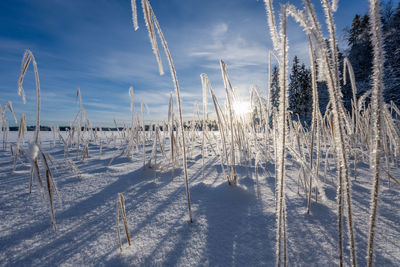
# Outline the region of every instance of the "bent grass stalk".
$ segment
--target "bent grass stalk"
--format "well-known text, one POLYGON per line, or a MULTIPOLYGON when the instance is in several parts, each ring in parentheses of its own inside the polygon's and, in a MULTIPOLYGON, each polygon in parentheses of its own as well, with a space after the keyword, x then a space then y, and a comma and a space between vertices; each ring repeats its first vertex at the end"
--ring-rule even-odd
MULTIPOLYGON (((56 229, 55 214, 54 210, 52 189, 51 188, 53 185, 53 189, 58 196, 58 191, 53 179, 50 168, 47 162, 46 156, 42 151, 39 144, 40 124, 40 86, 39 77, 36 60, 35 60, 34 56, 30 50, 26 50, 23 57, 21 68, 21 73, 18 82, 18 95, 22 96, 24 104, 26 103, 25 93, 23 87, 23 83, 26 72, 31 61, 34 69, 36 89, 36 96, 37 100, 36 111, 36 126, 34 138, 34 142, 30 144, 29 155, 26 155, 24 151, 21 148, 19 152, 20 153, 31 162, 30 183, 30 188, 29 192, 32 192, 33 177, 35 172, 37 177, 40 187, 42 197, 44 200, 45 193, 44 186, 41 178, 39 166, 39 151, 42 158, 45 169, 46 177, 46 182, 49 200, 49 204, 51 213, 52 223, 55 231, 56 229)), ((21 119, 20 127, 25 128, 25 116, 23 115, 21 119)), ((18 142, 19 147, 19 139, 21 134, 23 130, 20 129, 19 133, 18 142)))
POLYGON ((170 70, 176 93, 177 103, 178 103, 179 121, 182 137, 183 160, 183 164, 185 179, 186 192, 188 207, 189 215, 189 219, 192 224, 193 221, 192 216, 189 185, 188 176, 187 165, 186 144, 184 126, 182 112, 182 107, 181 102, 180 91, 175 68, 173 62, 172 57, 169 50, 165 39, 152 8, 148 0, 142 0, 142 6, 145 20, 153 50, 156 57, 158 63, 159 69, 161 75, 164 73, 156 39, 155 28, 159 36, 169 63, 170 70))

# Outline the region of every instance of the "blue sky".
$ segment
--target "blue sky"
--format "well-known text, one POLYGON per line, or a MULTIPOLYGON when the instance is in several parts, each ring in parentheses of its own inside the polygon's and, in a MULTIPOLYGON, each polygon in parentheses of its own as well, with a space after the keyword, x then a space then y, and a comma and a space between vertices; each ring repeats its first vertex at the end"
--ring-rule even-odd
MULTIPOLYGON (((27 104, 23 105, 22 100, 17 94, 17 82, 24 49, 30 49, 36 57, 40 76, 42 100, 41 125, 65 125, 74 120, 78 107, 75 97, 77 87, 81 88, 84 106, 88 117, 94 125, 112 125, 114 119, 121 123, 130 121, 129 85, 134 87, 136 109, 141 99, 148 104, 150 113, 146 115, 146 120, 159 120, 167 118, 169 92, 174 90, 166 61, 164 56, 165 76, 159 75, 156 61, 150 46, 139 0, 137 0, 139 28, 135 33, 132 26, 130 0, 0 0, 0 104, 5 104, 8 99, 12 102, 18 118, 22 112, 27 115, 28 124, 34 124, 36 103, 33 71, 31 67, 25 79, 24 88, 27 95, 27 104)), ((223 59, 227 64, 232 83, 245 99, 251 85, 255 84, 265 93, 267 82, 267 53, 272 47, 267 26, 264 3, 260 0, 149 0, 161 26, 172 54, 180 83, 185 117, 191 118, 195 101, 201 101, 201 73, 207 73, 217 95, 223 98, 224 92, 219 67, 219 59, 223 59)), ((339 40, 344 48, 343 28, 350 26, 355 13, 364 14, 368 9, 369 1, 350 1, 339 1, 339 9, 335 15, 339 40)), ((297 54, 302 61, 308 62, 306 40, 300 28, 291 20, 289 27, 290 58, 297 54)), ((319 0, 314 2, 323 22, 319 0)), ((301 1, 288 1, 300 8, 301 1)), ((274 1, 277 11, 282 1, 274 1)))

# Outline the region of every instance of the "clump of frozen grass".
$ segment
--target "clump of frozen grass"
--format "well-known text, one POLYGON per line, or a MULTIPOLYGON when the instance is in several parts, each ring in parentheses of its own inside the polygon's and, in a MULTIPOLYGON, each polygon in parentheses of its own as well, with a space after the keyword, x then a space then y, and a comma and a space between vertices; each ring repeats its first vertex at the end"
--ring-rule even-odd
MULTIPOLYGON (((36 89, 36 97, 37 101, 36 110, 36 126, 34 140, 30 144, 26 153, 20 146, 17 152, 26 158, 31 164, 30 188, 29 192, 32 192, 33 177, 35 173, 40 186, 43 200, 45 196, 45 191, 43 182, 41 176, 39 158, 41 158, 45 173, 47 190, 52 221, 52 223, 55 231, 56 228, 55 216, 53 198, 53 190, 58 196, 58 191, 54 181, 52 173, 46 157, 41 148, 39 143, 40 125, 40 88, 39 75, 37 67, 37 63, 34 56, 30 50, 26 50, 22 60, 20 76, 18 82, 18 95, 22 96, 24 105, 26 102, 25 93, 23 87, 24 78, 31 61, 34 69, 36 89)), ((21 119, 19 138, 21 133, 21 127, 25 129, 25 116, 23 115, 21 119)))
POLYGON ((231 167, 230 179, 236 186, 237 182, 236 164, 235 151, 235 139, 234 141, 235 136, 233 135, 235 135, 234 131, 235 131, 234 125, 233 100, 233 94, 234 94, 232 86, 229 79, 228 74, 226 70, 226 66, 225 62, 221 60, 220 63, 221 71, 224 83, 225 90, 226 92, 226 96, 228 107, 227 106, 228 111, 228 115, 230 128, 231 144, 231 159, 230 163, 231 167))
POLYGON ((3 148, 5 151, 6 147, 9 129, 8 120, 5 116, 5 113, 7 109, 8 108, 14 119, 15 123, 17 123, 17 119, 16 119, 14 111, 12 106, 12 102, 10 101, 8 101, 3 108, 0 104, 0 131, 3 132, 3 148))
POLYGON ((222 146, 222 150, 220 154, 221 162, 221 167, 223 172, 223 176, 227 178, 227 181, 230 186, 231 184, 231 177, 230 175, 226 175, 224 163, 226 161, 227 163, 228 159, 227 147, 226 143, 227 143, 225 135, 226 123, 227 125, 226 119, 222 110, 215 95, 211 85, 206 74, 204 74, 204 78, 207 85, 210 91, 218 121, 218 128, 221 136, 222 146))
MULTIPOLYGON (((286 11, 298 21, 305 31, 309 38, 309 46, 314 42, 320 68, 320 79, 327 82, 330 98, 330 103, 332 110, 332 121, 331 125, 335 149, 339 173, 339 180, 337 193, 338 205, 339 258, 341 266, 343 263, 343 249, 342 218, 343 200, 347 201, 347 218, 348 232, 350 239, 351 262, 354 267, 356 264, 356 255, 351 205, 351 196, 348 169, 348 159, 346 153, 346 147, 345 128, 350 129, 341 99, 339 78, 338 57, 336 37, 336 31, 332 13, 337 9, 337 3, 333 2, 333 8, 327 0, 323 0, 322 3, 330 36, 328 46, 322 34, 321 27, 319 23, 313 7, 309 0, 304 0, 305 7, 304 11, 298 11, 292 6, 283 6, 284 17, 286 18, 286 11)), ((280 157, 284 152, 285 134, 286 117, 284 109, 287 99, 283 98, 284 93, 282 91, 279 106, 278 145, 277 147, 279 156, 276 163, 277 167, 278 197, 280 193, 279 190, 282 186, 284 167, 284 157, 280 157)), ((285 56, 285 46, 286 34, 279 36, 277 32, 272 2, 265 0, 265 2, 271 34, 275 50, 279 51, 281 58, 285 56)), ((310 204, 312 184, 311 185, 312 178, 310 178, 308 201, 308 211, 310 204)), ((281 59, 280 68, 280 77, 285 71, 285 63, 281 59)), ((284 79, 280 79, 280 88, 286 89, 284 79)), ((313 112, 313 124, 319 114, 313 112)), ((277 257, 280 257, 280 248, 278 239, 278 246, 277 257)), ((312 155, 313 140, 310 153, 312 155)), ((282 212, 282 206, 277 208, 282 212)), ((276 259, 280 265, 280 258, 276 259)), ((318 97, 314 93, 314 98, 318 97)), ((278 220, 278 229, 280 224, 278 220)))

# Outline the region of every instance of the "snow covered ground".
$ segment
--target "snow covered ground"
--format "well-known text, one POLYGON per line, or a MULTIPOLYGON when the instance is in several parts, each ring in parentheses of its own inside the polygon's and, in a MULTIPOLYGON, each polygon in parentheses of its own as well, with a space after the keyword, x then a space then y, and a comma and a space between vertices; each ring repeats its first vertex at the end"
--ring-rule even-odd
MULTIPOLYGON (((98 145, 89 145, 89 158, 83 161, 76 161, 74 151, 70 151, 68 159, 73 160, 79 170, 79 175, 66 166, 63 145, 59 142, 53 147, 51 133, 42 132, 42 148, 56 159, 54 173, 60 196, 55 202, 57 232, 52 228, 47 199, 42 200, 36 177, 33 186, 33 193, 29 194, 30 166, 20 161, 14 173, 10 150, 0 150, 0 266, 7 266, 84 266, 271 266, 275 265, 276 221, 274 196, 275 188, 274 167, 270 163, 256 175, 252 167, 247 178, 245 167, 238 167, 239 181, 238 186, 229 186, 222 174, 220 162, 211 153, 206 157, 205 178, 202 178, 201 144, 196 144, 188 160, 191 198, 194 222, 189 224, 183 172, 181 168, 175 170, 175 177, 171 180, 171 170, 157 171, 143 167, 142 153, 136 152, 131 158, 117 157, 109 167, 110 160, 117 152, 112 143, 103 146, 101 156, 98 145), (120 253, 116 224, 116 208, 118 192, 125 196, 127 218, 132 244, 128 246, 121 224, 123 249, 120 253)), ((338 266, 336 191, 336 169, 332 160, 325 187, 326 201, 312 202, 310 215, 306 214, 306 198, 302 188, 298 194, 297 178, 300 166, 288 156, 287 173, 287 204, 288 256, 289 266, 338 266)), ((382 173, 382 178, 375 250, 375 266, 400 266, 400 187, 393 183, 388 190, 386 174, 382 173)), ((352 194, 357 250, 357 261, 360 267, 365 265, 369 215, 370 190, 372 183, 368 164, 359 162, 357 180, 352 179, 352 194)), ((393 177, 400 178, 400 166, 392 166, 393 177)), ((347 238, 345 239, 345 262, 350 263, 347 238)), ((157 162, 168 166, 169 158, 161 159, 159 155, 157 162)), ((16 140, 16 132, 10 134, 10 141, 16 140)), ((150 154, 152 146, 148 145, 145 150, 150 154)))

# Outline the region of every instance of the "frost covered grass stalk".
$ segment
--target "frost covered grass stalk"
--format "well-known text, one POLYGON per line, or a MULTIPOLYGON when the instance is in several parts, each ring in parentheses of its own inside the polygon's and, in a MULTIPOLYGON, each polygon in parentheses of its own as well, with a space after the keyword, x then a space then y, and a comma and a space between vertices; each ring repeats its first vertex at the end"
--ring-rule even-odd
POLYGON ((353 95, 352 104, 352 118, 353 128, 352 137, 354 160, 353 173, 354 179, 356 179, 357 173, 357 166, 358 154, 355 148, 356 148, 359 129, 359 112, 358 103, 356 95, 357 91, 354 73, 354 71, 350 62, 346 56, 343 61, 343 82, 345 86, 347 82, 347 70, 348 72, 350 77, 350 81, 353 95))
POLYGON ((55 192, 57 196, 59 196, 57 187, 56 186, 54 182, 53 176, 51 172, 50 168, 48 164, 47 159, 43 151, 40 151, 43 161, 44 164, 46 169, 45 170, 46 182, 48 193, 50 209, 51 216, 52 220, 52 225, 53 223, 54 230, 56 230, 56 224, 55 217, 54 204, 53 189, 55 192))
MULTIPOLYGON (((268 158, 270 147, 269 148, 270 132, 270 126, 269 128, 270 120, 270 108, 271 104, 270 97, 270 78, 269 78, 267 94, 268 97, 266 105, 267 105, 265 110, 263 106, 262 98, 259 91, 256 87, 252 87, 252 92, 255 92, 258 99, 259 106, 258 107, 260 111, 260 117, 264 118, 265 125, 264 126, 264 147, 265 153, 264 155, 265 159, 264 159, 266 163, 268 162, 268 158)), ((256 134, 255 132, 254 142, 255 142, 254 146, 256 146, 257 138, 256 134)), ((270 64, 270 55, 269 58, 269 66, 270 64)), ((270 51, 269 55, 271 54, 272 51, 270 51)), ((269 72, 270 70, 270 66, 269 67, 269 72)), ((252 96, 251 99, 253 99, 252 96)))
POLYGON ((380 159, 381 153, 381 141, 382 135, 381 130, 382 116, 381 112, 383 100, 382 96, 383 88, 383 71, 384 61, 383 46, 382 29, 380 11, 380 0, 370 0, 370 12, 369 10, 371 21, 370 29, 371 37, 371 42, 373 46, 373 55, 372 98, 371 100, 372 104, 372 124, 373 138, 372 149, 370 153, 372 166, 373 180, 373 186, 371 192, 370 217, 367 253, 367 266, 370 267, 373 263, 373 255, 375 231, 378 204, 379 184, 380 159))
POLYGON ((269 140, 270 138, 269 133, 271 112, 271 95, 270 97, 271 89, 271 56, 272 54, 278 63, 279 63, 279 59, 278 57, 273 51, 269 50, 268 55, 268 77, 267 94, 268 98, 267 103, 267 107, 265 119, 266 120, 265 127, 265 162, 269 161, 268 160, 268 156, 269 140))
POLYGON ((77 116, 78 120, 77 135, 77 150, 76 157, 78 160, 79 155, 81 139, 81 134, 82 122, 85 115, 82 103, 82 98, 80 88, 77 88, 76 100, 79 104, 80 110, 77 116))
MULTIPOLYGON (((121 143, 121 148, 125 146, 125 148, 123 148, 123 153, 122 151, 121 156, 131 157, 132 152, 138 144, 134 142, 138 141, 137 140, 136 138, 138 133, 137 128, 135 123, 134 102, 134 95, 133 88, 131 85, 129 88, 130 103, 131 117, 131 121, 130 126, 124 124, 124 126, 122 130, 120 135, 121 143)), ((97 133, 95 138, 97 139, 97 133)), ((116 121, 114 119, 115 123, 116 125, 116 121)))
MULTIPOLYGON (((310 158, 310 166, 311 170, 315 169, 315 178, 318 179, 318 174, 320 158, 320 114, 318 97, 318 93, 316 79, 316 71, 314 50, 312 42, 310 35, 307 35, 309 50, 311 73, 312 92, 313 106, 312 116, 311 135, 310 158), (314 143, 314 136, 316 132, 317 138, 317 155, 316 153, 317 159, 316 166, 313 167, 314 143)), ((311 204, 312 179, 310 175, 309 186, 308 198, 307 205, 307 212, 309 215, 311 204)), ((317 190, 316 193, 317 196, 317 190)))
POLYGON ((142 144, 143 160, 143 168, 145 167, 146 161, 146 157, 145 146, 146 142, 145 129, 144 114, 144 110, 143 101, 141 101, 141 107, 142 123, 142 144))
POLYGON ((29 65, 31 61, 34 69, 34 70, 36 86, 37 106, 36 104, 36 125, 34 141, 37 144, 39 140, 40 126, 40 84, 38 71, 37 66, 37 64, 34 56, 30 50, 26 50, 24 54, 21 66, 21 71, 20 76, 18 82, 18 94, 22 97, 24 105, 26 103, 26 99, 25 94, 23 87, 23 81, 27 70, 29 66, 29 65))
POLYGON ((286 132, 287 108, 288 96, 287 92, 288 88, 287 76, 287 66, 288 56, 287 58, 288 43, 286 29, 287 31, 287 19, 286 6, 283 6, 280 14, 280 25, 281 29, 280 38, 281 43, 280 46, 281 67, 281 71, 279 77, 279 81, 281 90, 280 94, 279 115, 278 127, 280 131, 278 143, 278 163, 277 161, 279 179, 278 186, 279 186, 278 193, 279 200, 278 201, 278 209, 279 213, 278 218, 278 233, 277 237, 278 241, 278 265, 281 265, 281 256, 283 256, 284 267, 287 265, 286 236, 286 216, 285 193, 285 154, 286 132), (281 251, 282 242, 283 244, 283 254, 281 251), (283 230, 283 238, 281 232, 283 230))
POLYGON ((288 88, 287 73, 287 66, 288 58, 287 54, 288 48, 287 31, 287 6, 285 5, 281 6, 280 19, 280 30, 279 35, 276 27, 273 6, 271 0, 265 0, 266 9, 268 18, 268 22, 273 43, 274 49, 279 52, 280 61, 279 82, 280 91, 279 96, 278 121, 278 134, 276 155, 277 155, 276 167, 277 179, 276 183, 277 193, 277 218, 276 249, 276 263, 279 267, 283 264, 286 267, 287 261, 286 240, 287 236, 286 231, 285 185, 285 156, 286 138, 287 116, 287 110, 288 96, 287 92, 288 88))
MULTIPOLYGON (((331 77, 332 89, 330 93, 333 109, 333 114, 335 122, 336 136, 335 140, 337 140, 336 149, 339 155, 339 175, 343 174, 343 178, 345 185, 345 193, 347 205, 347 219, 348 233, 350 241, 351 262, 352 266, 356 266, 356 250, 352 215, 351 186, 349 178, 348 161, 345 145, 345 139, 344 126, 346 114, 345 113, 343 104, 341 101, 340 92, 339 73, 338 54, 337 50, 336 33, 335 25, 333 21, 333 11, 328 0, 323 0, 323 5, 327 21, 328 28, 330 33, 330 37, 331 63, 327 66, 334 73, 331 77)), ((324 57, 328 58, 328 54, 324 57)), ((339 210, 341 207, 339 204, 339 210)))
POLYGON ((227 100, 229 116, 230 121, 231 139, 231 160, 230 164, 231 166, 231 170, 230 181, 231 179, 236 186, 237 184, 237 175, 236 170, 235 153, 234 130, 235 132, 233 121, 234 121, 233 112, 232 101, 233 90, 226 71, 226 66, 225 62, 221 60, 220 63, 222 75, 226 92, 226 96, 227 100))
POLYGON ((170 92, 169 108, 168 115, 168 123, 170 142, 171 162, 172 167, 171 176, 171 180, 174 176, 175 164, 176 146, 176 142, 174 132, 174 122, 173 101, 172 92, 170 92))
POLYGON ((207 93, 207 78, 206 74, 201 74, 202 91, 203 97, 203 112, 202 131, 202 152, 201 150, 202 156, 202 176, 204 180, 204 167, 205 161, 204 163, 205 151, 205 139, 206 133, 208 126, 206 125, 208 117, 208 112, 207 93))
POLYGON ((25 114, 22 114, 21 117, 18 129, 18 132, 17 143, 15 147, 16 148, 14 152, 14 166, 13 170, 14 172, 17 168, 17 164, 18 154, 20 150, 21 142, 21 136, 23 141, 25 139, 26 125, 26 119, 25 114))
MULTIPOLYGON (((41 149, 39 144, 40 124, 40 88, 39 75, 36 61, 33 54, 30 50, 26 50, 23 57, 20 76, 18 82, 18 95, 22 96, 23 101, 24 105, 26 102, 25 93, 23 87, 23 83, 25 75, 31 61, 33 66, 35 75, 37 104, 36 107, 36 126, 34 138, 33 142, 30 145, 27 154, 21 147, 17 153, 21 153, 31 164, 30 189, 30 194, 32 191, 32 186, 34 173, 36 173, 43 199, 45 195, 44 191, 44 186, 41 177, 39 166, 39 154, 42 158, 46 176, 46 182, 50 208, 53 227, 55 231, 56 229, 55 214, 54 210, 53 197, 53 190, 58 194, 57 188, 54 182, 50 167, 49 167, 46 156, 41 149)), ((25 124, 25 115, 21 119, 21 124, 25 124)), ((23 127, 26 125, 22 125, 23 127)))
MULTIPOLYGON (((161 76, 164 72, 163 69, 160 55, 158 49, 155 30, 156 30, 161 40, 161 42, 168 60, 171 74, 175 89, 178 106, 179 120, 179 124, 181 131, 182 138, 183 160, 183 164, 185 179, 186 192, 189 215, 190 222, 193 222, 192 216, 189 185, 188 177, 186 148, 186 144, 184 126, 182 114, 182 107, 180 94, 180 90, 175 69, 172 58, 165 39, 155 15, 150 4, 148 0, 142 0, 142 6, 147 29, 148 29, 151 44, 158 63, 159 69, 161 76)), ((132 4, 136 4, 133 1, 132 4)), ((132 15, 135 17, 135 14, 132 15)))
POLYGON ((8 120, 9 119, 5 118, 5 113, 7 109, 8 108, 14 119, 15 123, 17 123, 17 120, 15 115, 14 112, 11 101, 8 101, 3 108, 0 104, 0 113, 1 117, 0 118, 0 131, 4 132, 3 133, 3 147, 4 151, 6 149, 7 139, 8 134, 9 130, 8 120))
POLYGON ((209 87, 210 92, 213 102, 217 117, 218 123, 218 127, 221 137, 222 144, 221 161, 221 167, 223 172, 223 176, 227 178, 227 181, 230 186, 231 184, 231 179, 230 175, 226 175, 225 170, 224 162, 228 160, 226 141, 225 133, 225 129, 226 121, 221 108, 215 95, 212 88, 207 76, 206 75, 206 80, 209 87))
POLYGON ((120 231, 119 218, 119 212, 121 212, 121 216, 123 221, 126 237, 127 237, 128 245, 131 246, 130 236, 128 226, 125 208, 125 199, 122 193, 118 193, 117 203, 116 210, 116 222, 118 238, 120 247, 120 251, 122 252, 122 244, 120 231))

